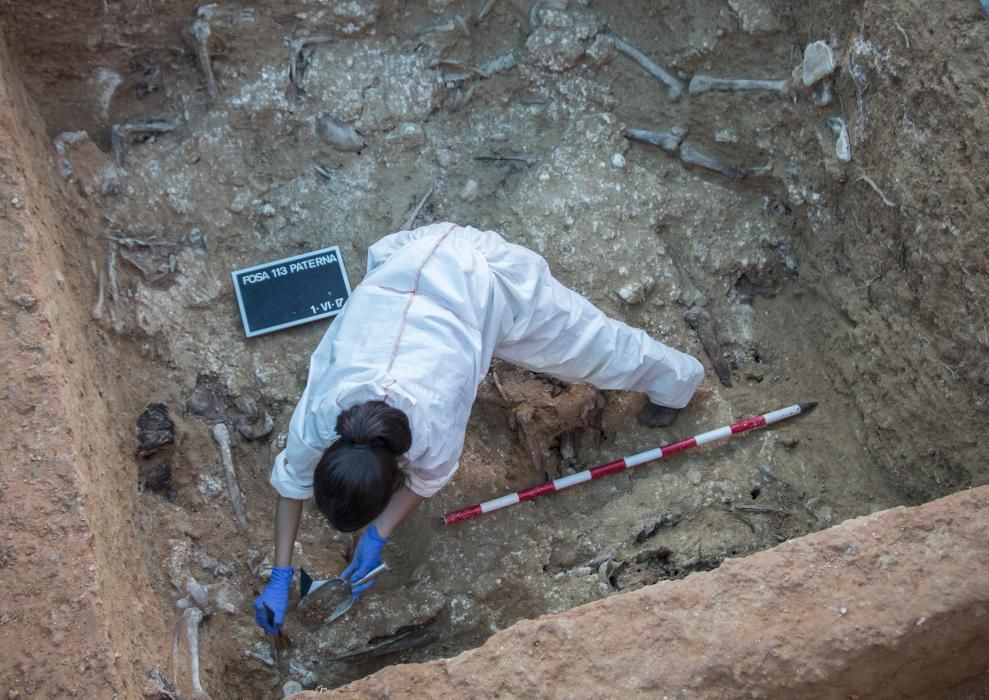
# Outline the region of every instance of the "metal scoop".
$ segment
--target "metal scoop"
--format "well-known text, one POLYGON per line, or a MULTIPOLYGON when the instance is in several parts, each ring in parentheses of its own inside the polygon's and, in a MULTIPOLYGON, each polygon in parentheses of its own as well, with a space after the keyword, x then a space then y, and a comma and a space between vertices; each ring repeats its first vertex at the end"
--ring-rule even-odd
POLYGON ((364 583, 389 570, 388 564, 382 563, 357 581, 353 583, 339 577, 318 581, 312 581, 296 608, 296 613, 303 624, 318 629, 326 626, 346 613, 354 605, 353 587, 364 583))

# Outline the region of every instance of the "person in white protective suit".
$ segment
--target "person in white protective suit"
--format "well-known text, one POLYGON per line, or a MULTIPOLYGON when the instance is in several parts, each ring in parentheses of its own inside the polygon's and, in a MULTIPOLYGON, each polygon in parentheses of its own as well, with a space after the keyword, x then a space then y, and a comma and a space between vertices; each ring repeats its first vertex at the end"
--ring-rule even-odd
MULTIPOLYGON (((423 500, 440 490, 457 471, 472 403, 494 356, 568 382, 587 382, 598 388, 644 392, 649 400, 638 419, 647 426, 668 426, 703 381, 703 366, 694 358, 654 340, 643 331, 609 318, 586 299, 554 280, 543 257, 492 232, 442 222, 388 236, 369 248, 366 274, 312 355, 307 385, 291 418, 286 448, 277 457, 269 480, 279 494, 276 512, 275 561, 271 581, 255 602, 257 622, 268 632, 276 633, 284 618, 293 571, 291 560, 304 500, 314 496, 317 506, 337 530, 354 531, 370 524, 342 577, 354 582, 380 563, 382 548, 401 521, 423 500)), ((355 588, 358 597, 373 581, 355 588)))

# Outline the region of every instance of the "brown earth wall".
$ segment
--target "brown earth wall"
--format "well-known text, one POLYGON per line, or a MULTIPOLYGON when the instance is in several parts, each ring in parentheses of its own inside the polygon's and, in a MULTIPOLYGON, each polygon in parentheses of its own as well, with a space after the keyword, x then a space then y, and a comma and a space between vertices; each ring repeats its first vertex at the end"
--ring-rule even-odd
POLYGON ((123 392, 127 383, 113 374, 113 348, 89 320, 94 286, 75 226, 86 217, 65 205, 70 199, 60 192, 43 121, 27 97, 0 36, 0 248, 3 252, 3 297, 0 301, 0 460, 0 694, 4 697, 136 697, 147 660, 164 658, 170 639, 159 612, 143 607, 149 585, 144 539, 135 527, 134 508, 137 492, 133 460, 121 440, 134 429, 113 416, 114 396, 123 392))

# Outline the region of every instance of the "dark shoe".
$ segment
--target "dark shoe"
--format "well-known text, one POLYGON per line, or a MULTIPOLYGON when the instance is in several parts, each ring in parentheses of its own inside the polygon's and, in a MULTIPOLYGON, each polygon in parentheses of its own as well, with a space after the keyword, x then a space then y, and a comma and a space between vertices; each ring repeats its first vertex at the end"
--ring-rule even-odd
POLYGON ((680 409, 665 407, 650 402, 645 405, 637 415, 637 419, 640 425, 651 428, 667 427, 673 424, 680 412, 680 409))

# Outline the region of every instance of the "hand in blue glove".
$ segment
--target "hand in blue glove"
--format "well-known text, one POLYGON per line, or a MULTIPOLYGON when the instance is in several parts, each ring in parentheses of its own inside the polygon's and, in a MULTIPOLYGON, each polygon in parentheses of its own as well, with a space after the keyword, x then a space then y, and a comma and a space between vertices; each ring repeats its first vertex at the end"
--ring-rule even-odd
POLYGON ((358 543, 352 560, 340 577, 350 582, 353 587, 353 594, 355 602, 360 597, 362 593, 374 584, 375 579, 371 579, 363 584, 355 586, 353 584, 382 563, 381 552, 383 548, 389 541, 378 533, 376 527, 372 524, 367 530, 358 543))
POLYGON ((294 571, 293 567, 272 567, 270 582, 254 602, 257 624, 268 633, 273 635, 277 635, 285 617, 288 601, 290 586, 294 571))

